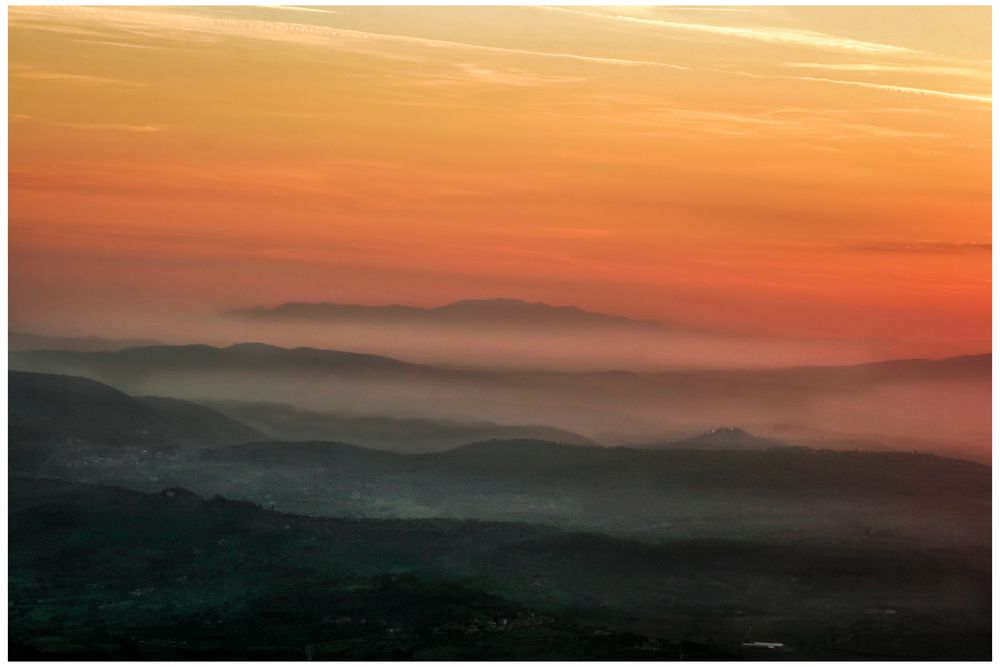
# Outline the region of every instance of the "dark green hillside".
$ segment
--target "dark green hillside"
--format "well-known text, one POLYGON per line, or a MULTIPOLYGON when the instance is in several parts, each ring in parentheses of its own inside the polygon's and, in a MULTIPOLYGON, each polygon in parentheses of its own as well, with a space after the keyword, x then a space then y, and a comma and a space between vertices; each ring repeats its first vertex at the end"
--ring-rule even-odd
POLYGON ((359 521, 297 517, 219 498, 204 500, 178 488, 151 495, 116 489, 17 478, 11 479, 10 550, 10 657, 249 658, 253 657, 324 658, 664 658, 750 655, 741 644, 746 638, 784 642, 791 657, 986 657, 989 653, 989 566, 974 566, 942 550, 760 545, 753 543, 701 542, 655 546, 522 524, 442 521, 359 521))
POLYGON ((142 448, 199 447, 230 444, 260 438, 259 434, 251 428, 204 406, 173 399, 135 398, 106 385, 85 378, 10 371, 8 375, 10 462, 12 470, 24 469, 41 463, 53 453, 71 448, 86 447, 138 449, 142 448))
POLYGON ((660 451, 624 448, 599 448, 533 440, 475 442, 443 453, 423 456, 422 460, 448 468, 486 475, 509 474, 516 477, 548 473, 551 483, 584 484, 594 487, 606 485, 609 478, 645 482, 662 489, 689 489, 724 488, 736 492, 747 490, 766 495, 813 496, 835 494, 841 497, 862 496, 897 496, 914 498, 953 497, 987 500, 992 486, 989 466, 925 454, 873 452, 840 452, 794 447, 741 451, 684 449, 660 451))

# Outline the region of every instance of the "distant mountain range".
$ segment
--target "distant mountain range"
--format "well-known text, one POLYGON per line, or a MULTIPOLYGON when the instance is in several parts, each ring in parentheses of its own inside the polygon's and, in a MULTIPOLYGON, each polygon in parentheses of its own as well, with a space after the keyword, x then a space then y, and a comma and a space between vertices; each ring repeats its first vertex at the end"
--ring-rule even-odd
POLYGON ((662 330, 662 325, 657 322, 587 311, 573 306, 556 306, 513 299, 486 299, 482 300, 464 300, 437 307, 428 308, 398 305, 374 306, 323 302, 315 303, 286 303, 270 308, 260 307, 228 311, 226 315, 245 320, 272 322, 287 322, 337 324, 447 326, 473 326, 501 330, 509 328, 520 329, 610 329, 644 331, 662 330))
POLYGON ((205 345, 156 346, 138 347, 106 352, 87 352, 68 350, 13 351, 9 356, 13 368, 58 373, 76 373, 114 384, 128 386, 145 378, 164 373, 175 375, 187 372, 197 373, 292 374, 303 377, 329 375, 414 376, 425 378, 442 378, 468 375, 468 371, 451 371, 376 355, 309 348, 288 349, 260 343, 243 343, 221 348, 205 345))
MULTIPOLYGON (((222 401, 196 403, 172 398, 149 396, 133 397, 107 385, 81 377, 10 371, 8 383, 10 400, 8 410, 12 443, 30 442, 35 447, 47 450, 51 444, 75 443, 90 446, 119 448, 181 446, 207 447, 273 439, 289 441, 337 441, 406 454, 441 452, 477 442, 546 442, 577 445, 594 445, 587 438, 572 432, 540 425, 510 425, 380 417, 355 417, 299 409, 281 403, 222 401)), ((640 445, 647 448, 700 449, 765 449, 789 445, 780 441, 759 438, 737 428, 724 428, 684 440, 640 445)))
POLYGON ((550 371, 496 371, 485 369, 447 368, 403 361, 386 356, 304 347, 289 349, 261 343, 242 343, 226 347, 203 345, 161 345, 95 352, 68 350, 12 351, 9 356, 12 369, 42 372, 76 372, 98 374, 112 380, 126 381, 163 373, 177 374, 185 371, 298 374, 302 377, 345 374, 446 381, 473 381, 480 382, 530 380, 541 382, 566 382, 571 385, 603 380, 618 382, 633 380, 644 385, 666 385, 682 381, 701 383, 725 382, 731 387, 748 383, 809 388, 857 388, 864 384, 947 379, 990 379, 992 370, 992 353, 955 357, 939 360, 916 359, 896 360, 844 366, 818 366, 765 369, 699 370, 644 373, 625 371, 570 372, 550 371))
POLYGON ((160 344, 152 339, 112 339, 93 336, 78 337, 56 336, 49 336, 23 332, 9 331, 8 336, 9 350, 63 350, 86 351, 114 351, 132 347, 140 347, 160 344))
POLYGON ((724 450, 768 449, 792 446, 788 443, 778 440, 756 436, 738 427, 723 427, 702 434, 679 440, 634 444, 633 447, 656 449, 681 449, 724 450))
POLYGON ((289 349, 250 343, 221 348, 202 345, 141 347, 109 352, 53 351, 12 351, 8 358, 12 370, 85 376, 137 395, 148 394, 198 400, 275 401, 314 411, 379 416, 521 424, 543 424, 593 437, 612 432, 631 434, 625 442, 647 441, 658 432, 698 432, 723 424, 740 424, 766 435, 761 425, 818 426, 829 432, 832 424, 850 427, 851 432, 933 438, 966 431, 975 447, 989 434, 988 410, 978 408, 966 419, 956 422, 957 408, 937 408, 944 398, 954 403, 959 388, 967 405, 987 405, 991 383, 991 353, 940 360, 904 360, 856 365, 753 370, 680 371, 652 373, 617 371, 588 372, 518 371, 440 367, 407 362, 383 356, 310 348, 289 349))

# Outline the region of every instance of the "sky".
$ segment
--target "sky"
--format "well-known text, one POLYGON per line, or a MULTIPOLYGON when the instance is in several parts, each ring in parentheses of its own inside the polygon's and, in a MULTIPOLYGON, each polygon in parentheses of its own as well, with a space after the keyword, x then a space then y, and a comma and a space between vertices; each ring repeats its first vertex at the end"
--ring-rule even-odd
POLYGON ((682 8, 620 7, 220 7, 15 7, 9 9, 9 305, 11 329, 83 334, 144 333, 175 317, 290 301, 438 305, 465 298, 515 297, 731 333, 858 341, 885 356, 939 356, 988 351, 991 344, 991 10, 987 7, 682 8))

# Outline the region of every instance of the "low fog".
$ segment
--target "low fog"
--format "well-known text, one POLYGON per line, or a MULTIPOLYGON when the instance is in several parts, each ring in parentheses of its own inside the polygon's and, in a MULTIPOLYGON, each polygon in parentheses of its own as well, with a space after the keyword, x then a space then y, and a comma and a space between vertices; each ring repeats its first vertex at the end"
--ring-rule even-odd
MULTIPOLYGON (((512 324, 505 326, 454 325, 450 326, 421 325, 285 322, 240 319, 216 313, 159 313, 146 315, 84 314, 51 322, 40 320, 12 324, 10 329, 56 337, 94 335, 132 345, 136 339, 174 345, 201 344, 224 346, 247 342, 261 342, 283 347, 310 347, 377 354, 420 363, 455 367, 501 369, 545 369, 579 371, 625 370, 647 372, 676 369, 727 368, 759 368, 862 363, 889 357, 886 342, 812 338, 716 331, 666 326, 658 329, 634 330, 594 327, 543 328, 512 324)), ((58 349, 59 346, 37 344, 29 349, 58 349)))
POLYGON ((115 386, 131 394, 168 396, 203 401, 266 401, 344 415, 546 425, 571 431, 603 445, 640 444, 687 437, 718 428, 735 426, 791 444, 838 449, 894 449, 928 451, 990 461, 990 360, 988 356, 932 364, 909 362, 886 366, 807 368, 789 371, 745 370, 677 371, 663 373, 534 371, 450 369, 388 361, 383 358, 252 345, 225 348, 135 348, 122 352, 11 352, 12 369, 81 375, 115 386))

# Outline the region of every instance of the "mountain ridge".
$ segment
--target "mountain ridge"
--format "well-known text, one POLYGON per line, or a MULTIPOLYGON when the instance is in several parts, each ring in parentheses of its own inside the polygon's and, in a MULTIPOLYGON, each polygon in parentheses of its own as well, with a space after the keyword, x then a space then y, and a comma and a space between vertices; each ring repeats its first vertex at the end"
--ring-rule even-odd
POLYGON ((135 397, 105 384, 84 377, 8 371, 8 393, 9 443, 12 467, 38 464, 50 454, 66 447, 86 446, 120 448, 187 446, 206 446, 210 444, 231 444, 263 437, 257 431, 210 408, 179 399, 155 397, 135 397))
POLYGON ((501 327, 539 327, 544 328, 603 327, 652 331, 662 329, 663 325, 659 322, 591 311, 570 305, 559 306, 508 298, 465 299, 434 307, 411 306, 394 304, 382 305, 343 304, 325 301, 317 302, 287 302, 271 307, 257 307, 225 311, 224 315, 235 318, 256 320, 397 325, 443 325, 452 326, 467 325, 501 327))
POLYGON ((464 421, 407 417, 361 416, 302 409, 291 405, 265 401, 198 401, 279 440, 329 440, 349 442, 360 446, 402 453, 426 453, 446 450, 466 443, 491 439, 534 438, 570 442, 577 444, 592 444, 590 440, 577 433, 541 424, 505 424, 481 421, 464 421))
POLYGON ((140 347, 160 345, 158 341, 143 338, 123 339, 115 339, 96 336, 52 336, 19 331, 8 331, 8 344, 9 350, 52 350, 101 351, 115 351, 132 347, 140 347))
POLYGON ((368 362, 387 370, 400 369, 441 373, 457 376, 502 376, 641 377, 653 379, 674 376, 706 377, 738 376, 789 377, 808 373, 831 374, 878 374, 884 371, 913 370, 916 375, 935 370, 956 371, 962 373, 978 373, 991 372, 992 352, 956 356, 937 359, 921 358, 893 359, 846 365, 815 365, 766 368, 694 369, 646 372, 614 369, 591 371, 530 370, 516 371, 441 366, 407 361, 390 356, 333 349, 302 346, 291 348, 258 342, 244 342, 225 346, 215 346, 204 344, 167 345, 163 344, 104 351, 56 350, 16 350, 9 354, 14 360, 32 358, 124 359, 135 357, 167 356, 172 361, 215 361, 229 357, 232 363, 255 360, 268 361, 282 358, 303 364, 352 362, 356 366, 368 362))

